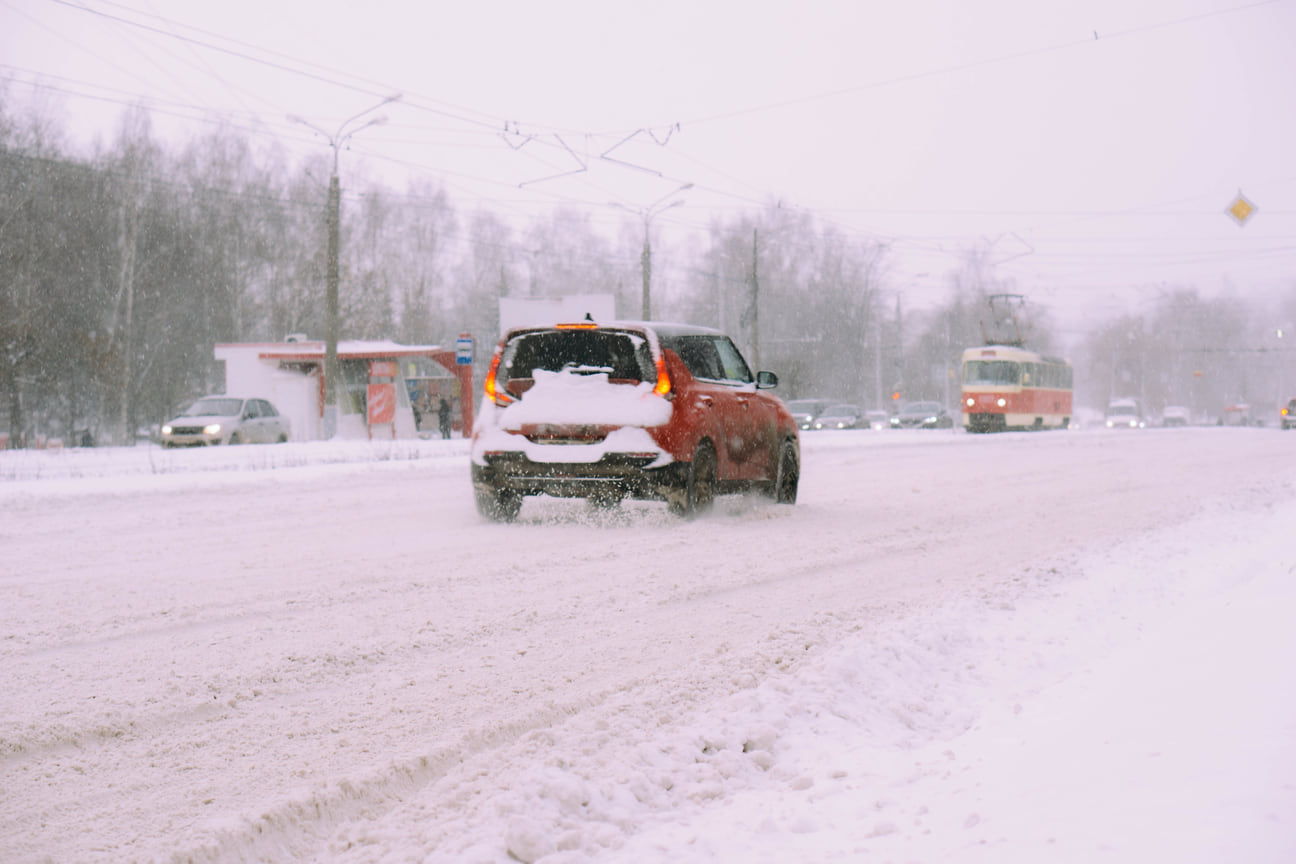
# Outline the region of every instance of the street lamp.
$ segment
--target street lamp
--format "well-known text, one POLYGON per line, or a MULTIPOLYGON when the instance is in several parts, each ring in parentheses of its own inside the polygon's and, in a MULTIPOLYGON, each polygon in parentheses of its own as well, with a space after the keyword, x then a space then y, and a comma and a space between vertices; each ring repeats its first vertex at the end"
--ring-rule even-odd
POLYGON ((617 202, 609 202, 611 206, 639 215, 644 222, 644 238, 641 256, 642 286, 642 320, 646 321, 651 320, 651 256, 650 229, 651 221, 661 212, 684 204, 684 199, 677 199, 668 203, 664 203, 670 198, 693 187, 691 182, 680 186, 646 207, 641 209, 632 208, 617 202))
POLYGON ((337 383, 339 376, 337 353, 339 322, 338 293, 339 265, 340 187, 338 172, 340 150, 353 135, 364 129, 385 123, 387 118, 383 116, 372 118, 357 126, 351 125, 365 115, 401 98, 401 94, 394 94, 342 122, 332 134, 298 116, 289 114, 288 120, 306 126, 324 137, 333 151, 333 164, 330 178, 326 218, 328 228, 326 278, 326 340, 324 368, 324 437, 330 440, 337 432, 337 383))

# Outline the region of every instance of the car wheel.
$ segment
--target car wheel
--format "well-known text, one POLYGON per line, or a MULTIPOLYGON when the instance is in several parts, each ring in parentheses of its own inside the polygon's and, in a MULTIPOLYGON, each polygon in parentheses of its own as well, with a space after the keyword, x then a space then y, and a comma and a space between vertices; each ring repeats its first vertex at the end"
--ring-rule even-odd
POLYGON ((799 481, 799 463, 796 445, 791 441, 785 441, 780 448, 778 460, 771 489, 771 497, 776 503, 785 504, 796 504, 799 481))
POLYGON ((281 433, 277 439, 277 443, 285 443, 289 440, 286 434, 281 433))
POLYGON ((232 433, 228 441, 229 445, 238 445, 243 443, 243 440, 241 434, 237 432, 232 433))
POLYGON ((690 518, 704 514, 711 509, 715 498, 717 468, 715 454, 710 445, 705 442, 699 446, 689 467, 681 504, 674 504, 671 509, 679 515, 690 518))
POLYGON ((475 498, 477 509, 481 515, 493 521, 500 522, 511 522, 515 520, 520 510, 522 502, 522 495, 516 491, 496 489, 492 491, 475 490, 475 498))

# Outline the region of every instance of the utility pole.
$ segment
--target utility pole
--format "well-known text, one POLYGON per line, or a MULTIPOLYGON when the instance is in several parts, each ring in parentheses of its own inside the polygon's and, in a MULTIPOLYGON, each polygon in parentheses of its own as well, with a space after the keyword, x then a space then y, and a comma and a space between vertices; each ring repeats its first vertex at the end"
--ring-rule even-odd
POLYGON ((367 127, 384 124, 387 118, 381 115, 351 129, 346 128, 363 116, 401 98, 401 94, 395 94, 345 120, 331 134, 298 116, 290 115, 289 120, 306 126, 324 137, 333 151, 333 162, 329 185, 326 219, 327 223, 326 308, 324 378, 324 439, 332 439, 337 432, 337 389, 340 373, 337 356, 337 345, 339 337, 339 300, 338 296, 339 270, 340 197, 339 160, 340 150, 353 135, 367 127))
POLYGON ((641 256, 642 289, 641 298, 641 314, 644 321, 651 321, 651 256, 650 233, 650 218, 646 216, 644 220, 644 238, 641 256))
POLYGON ((685 204, 684 199, 677 199, 663 205, 666 200, 693 187, 691 182, 682 185, 653 202, 645 208, 637 210, 616 202, 608 202, 611 206, 631 212, 641 217, 644 227, 644 236, 641 254, 642 292, 641 305, 641 316, 644 321, 651 321, 651 273, 652 272, 650 230, 652 220, 663 211, 685 204))
POLYGON ((882 380, 882 316, 879 303, 873 314, 875 337, 874 341, 875 359, 875 410, 887 410, 883 395, 882 380))
POLYGON ((121 443, 128 446, 134 446, 135 437, 131 422, 134 411, 132 394, 133 364, 133 310, 139 216, 138 209, 136 172, 137 162, 132 150, 119 222, 121 254, 118 295, 125 297, 124 319, 119 336, 122 349, 122 371, 119 424, 122 436, 121 443))
POLYGON ((752 259, 751 321, 752 355, 755 372, 760 370, 759 310, 758 254, 758 231, 754 226, 753 230, 752 259))
POLYGON ((894 363, 896 372, 895 383, 892 392, 901 394, 906 401, 913 397, 907 392, 904 371, 904 348, 903 329, 902 296, 897 292, 895 318, 895 330, 896 352, 894 363))

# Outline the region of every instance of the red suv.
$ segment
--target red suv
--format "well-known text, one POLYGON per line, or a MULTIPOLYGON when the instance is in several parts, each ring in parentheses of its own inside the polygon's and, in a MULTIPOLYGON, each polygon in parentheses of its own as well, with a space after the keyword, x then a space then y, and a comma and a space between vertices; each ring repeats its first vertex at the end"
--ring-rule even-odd
POLYGON ((771 371, 754 376, 734 343, 720 331, 695 326, 654 323, 599 324, 588 322, 511 329, 497 346, 485 383, 485 402, 474 428, 470 471, 479 512, 501 522, 515 519, 525 496, 543 494, 615 503, 626 497, 665 501, 674 513, 691 516, 708 510, 716 494, 757 489, 780 503, 795 504, 799 477, 799 442, 796 424, 781 400, 768 391, 778 383, 771 371))

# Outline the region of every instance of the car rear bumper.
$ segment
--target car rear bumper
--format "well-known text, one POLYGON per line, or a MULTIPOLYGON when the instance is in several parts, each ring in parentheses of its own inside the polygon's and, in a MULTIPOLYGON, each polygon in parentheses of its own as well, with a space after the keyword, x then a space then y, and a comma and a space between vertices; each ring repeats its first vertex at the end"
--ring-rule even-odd
POLYGON ((667 500, 672 492, 683 487, 687 476, 688 463, 675 462, 650 468, 659 459, 653 454, 608 453, 598 460, 589 462, 535 462, 519 451, 484 453, 483 463, 471 462, 472 482, 479 491, 486 493, 508 490, 525 495, 547 494, 556 497, 583 497, 616 496, 655 500, 667 500))

